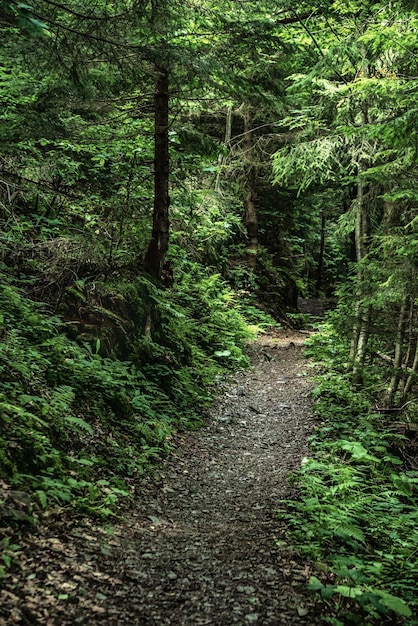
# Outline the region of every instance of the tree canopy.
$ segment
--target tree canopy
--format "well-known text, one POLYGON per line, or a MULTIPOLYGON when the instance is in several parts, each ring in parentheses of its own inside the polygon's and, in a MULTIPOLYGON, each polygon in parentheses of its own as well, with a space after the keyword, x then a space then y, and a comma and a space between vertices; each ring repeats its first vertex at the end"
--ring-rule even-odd
POLYGON ((415 2, 290 2, 219 0, 116 0, 41 0, 31 3, 0 1, 0 273, 0 320, 1 384, 0 477, 32 492, 39 510, 53 500, 110 513, 112 504, 126 492, 119 478, 134 476, 167 450, 173 431, 196 425, 221 373, 248 364, 243 346, 255 330, 276 324, 293 329, 304 324, 299 299, 328 298, 334 306, 331 335, 340 358, 337 368, 352 393, 366 393, 379 415, 395 417, 407 406, 412 420, 417 417, 418 327, 418 193, 417 160, 418 20, 415 2))

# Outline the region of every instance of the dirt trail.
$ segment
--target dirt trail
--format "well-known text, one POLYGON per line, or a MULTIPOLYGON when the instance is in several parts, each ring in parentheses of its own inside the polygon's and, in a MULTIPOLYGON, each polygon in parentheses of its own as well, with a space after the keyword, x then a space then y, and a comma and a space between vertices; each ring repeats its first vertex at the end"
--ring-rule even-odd
POLYGON ((139 502, 126 521, 114 527, 110 535, 95 525, 71 523, 67 527, 57 522, 45 533, 30 538, 27 557, 10 593, 20 600, 17 604, 10 596, 1 598, 12 611, 1 624, 104 624, 150 626, 223 626, 255 624, 259 626, 310 625, 319 623, 313 603, 305 588, 309 567, 284 542, 276 511, 279 500, 289 495, 288 476, 307 452, 306 439, 314 424, 309 394, 310 383, 304 375, 307 365, 302 353, 303 335, 280 333, 262 338, 252 348, 253 369, 237 375, 212 410, 206 428, 180 436, 174 453, 155 479, 146 483, 139 502), (29 572, 40 572, 28 579, 29 572))

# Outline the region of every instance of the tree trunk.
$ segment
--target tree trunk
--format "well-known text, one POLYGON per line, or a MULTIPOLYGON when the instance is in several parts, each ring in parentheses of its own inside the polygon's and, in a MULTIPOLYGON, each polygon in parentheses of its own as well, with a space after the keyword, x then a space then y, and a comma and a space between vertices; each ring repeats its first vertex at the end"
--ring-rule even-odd
POLYGON ((231 137, 232 129, 232 106, 229 106, 227 110, 226 117, 225 131, 224 146, 225 153, 220 153, 218 157, 218 169, 215 184, 215 191, 221 194, 221 181, 222 171, 226 161, 226 152, 230 146, 231 137))
POLYGON ((411 359, 411 355, 415 344, 414 339, 414 332, 416 324, 414 304, 412 300, 409 307, 408 322, 408 340, 406 352, 404 359, 404 366, 406 370, 411 359))
POLYGON ((244 201, 245 219, 247 242, 246 253, 248 266, 251 270, 255 271, 257 264, 258 238, 258 222, 256 205, 254 199, 253 190, 249 189, 246 197, 244 201))
POLYGON ((418 340, 415 348, 415 353, 413 363, 408 377, 405 383, 402 394, 404 401, 413 385, 418 379, 418 340))
POLYGON ((244 132, 245 160, 247 163, 247 171, 246 180, 247 192, 244 201, 244 219, 246 230, 247 244, 246 251, 247 265, 254 272, 257 266, 258 238, 258 218, 255 200, 255 166, 253 161, 254 155, 254 150, 252 132, 250 122, 250 114, 247 107, 244 113, 244 132))
POLYGON ((360 307, 360 317, 358 321, 359 326, 356 330, 357 341, 356 352, 354 358, 352 377, 352 383, 355 385, 361 385, 363 381, 362 373, 364 365, 370 331, 371 316, 372 310, 370 305, 364 307, 360 307))
POLYGON ((350 364, 353 363, 357 352, 357 348, 359 340, 361 323, 360 320, 361 307, 358 301, 355 306, 354 315, 354 320, 351 337, 349 357, 350 364))
MULTIPOLYGON (((361 175, 367 170, 370 164, 370 159, 364 156, 359 158, 356 206, 355 242, 357 269, 357 293, 356 316, 353 328, 350 353, 352 361, 352 383, 359 386, 362 382, 362 372, 365 360, 372 316, 372 305, 363 303, 368 293, 364 268, 364 261, 368 253, 371 230, 370 207, 370 191, 361 175)), ((366 127, 369 122, 368 104, 366 99, 360 107, 361 126, 366 127)), ((367 50, 364 48, 363 66, 360 70, 360 75, 369 79, 369 64, 367 58, 367 50)), ((370 152, 370 144, 358 146, 360 154, 366 155, 370 152)))
POLYGON ((407 314, 409 302, 408 295, 403 300, 399 316, 395 348, 395 352, 392 376, 384 397, 384 406, 388 408, 392 408, 396 392, 398 388, 402 372, 403 348, 407 318, 407 314))
POLYGON ((322 283, 322 277, 324 261, 325 243, 325 233, 326 219, 325 214, 322 214, 321 219, 321 224, 320 247, 317 267, 316 274, 316 279, 315 290, 317 297, 321 291, 322 283))
POLYGON ((144 260, 144 267, 147 272, 159 280, 162 274, 165 256, 168 249, 169 233, 169 112, 169 72, 167 67, 157 65, 154 99, 154 201, 152 235, 144 260))
MULTIPOLYGON (((370 330, 372 308, 370 304, 364 304, 363 301, 365 294, 365 280, 363 264, 368 251, 370 232, 370 207, 367 205, 369 200, 367 190, 363 181, 359 178, 356 202, 356 222, 355 237, 357 264, 357 292, 356 317, 353 328, 350 354, 353 363, 352 376, 352 383, 359 386, 362 382, 362 371, 364 364, 370 330)), ((367 163, 360 163, 359 168, 359 175, 367 168, 367 163)))

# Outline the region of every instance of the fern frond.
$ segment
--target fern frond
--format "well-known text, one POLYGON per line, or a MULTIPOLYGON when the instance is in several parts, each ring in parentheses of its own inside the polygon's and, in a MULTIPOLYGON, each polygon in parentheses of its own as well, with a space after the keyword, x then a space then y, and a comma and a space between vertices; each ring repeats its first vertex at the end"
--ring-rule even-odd
POLYGON ((365 536, 361 529, 354 525, 345 523, 341 523, 336 527, 331 529, 334 533, 341 536, 345 536, 355 540, 361 543, 365 543, 365 536))
POLYGON ((76 417, 71 415, 67 415, 64 419, 67 424, 68 424, 71 429, 72 426, 75 430, 80 431, 80 430, 88 432, 92 437, 94 433, 92 426, 85 421, 81 418, 76 417))

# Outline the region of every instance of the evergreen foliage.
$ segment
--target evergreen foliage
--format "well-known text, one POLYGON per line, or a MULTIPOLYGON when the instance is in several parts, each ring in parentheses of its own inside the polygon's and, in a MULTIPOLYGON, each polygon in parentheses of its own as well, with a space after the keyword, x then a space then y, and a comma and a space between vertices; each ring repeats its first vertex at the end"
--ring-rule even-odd
MULTIPOLYGON (((0 412, 0 515, 13 526, 32 519, 51 506, 73 505, 84 511, 110 516, 118 499, 132 493, 135 478, 168 451, 174 431, 196 427, 222 373, 248 365, 243 349, 255 328, 274 324, 271 314, 290 327, 304 322, 298 311, 298 296, 336 296, 339 302, 332 323, 310 350, 326 369, 316 393, 323 428, 312 440, 313 459, 305 464, 300 475, 303 496, 288 519, 300 544, 327 572, 311 583, 337 611, 332 623, 357 622, 359 606, 365 624, 387 619, 409 620, 416 563, 416 536, 413 507, 416 502, 416 472, 401 455, 405 445, 393 417, 415 424, 418 365, 417 295, 417 14, 413 2, 335 3, 313 7, 308 4, 219 2, 99 2, 39 0, 35 6, 0 0, 0 412)), ((9 537, 3 541, 3 562, 8 568, 19 545, 9 537)))

